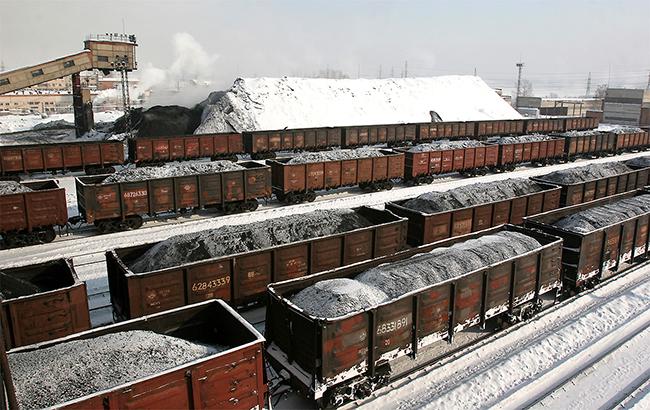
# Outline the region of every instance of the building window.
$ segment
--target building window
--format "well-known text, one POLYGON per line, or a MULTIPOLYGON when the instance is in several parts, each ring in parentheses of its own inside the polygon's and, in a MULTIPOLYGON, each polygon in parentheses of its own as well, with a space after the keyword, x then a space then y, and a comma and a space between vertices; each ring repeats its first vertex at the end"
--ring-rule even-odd
POLYGON ((8 78, 2 78, 4 79, 0 79, 0 86, 6 85, 10 84, 10 82, 8 78))
POLYGON ((97 57, 99 62, 107 62, 109 61, 108 56, 99 56, 97 57))
POLYGON ((73 60, 69 60, 69 61, 64 62, 64 68, 67 68, 75 66, 75 64, 73 60))
POLYGON ((43 75, 44 73, 42 69, 39 69, 31 72, 32 77, 37 77, 43 75))

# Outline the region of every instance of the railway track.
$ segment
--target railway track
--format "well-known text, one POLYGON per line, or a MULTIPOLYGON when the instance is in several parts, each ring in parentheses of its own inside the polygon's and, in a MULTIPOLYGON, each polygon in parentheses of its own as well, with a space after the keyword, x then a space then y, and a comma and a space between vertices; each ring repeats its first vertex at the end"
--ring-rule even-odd
MULTIPOLYGON (((616 278, 580 295, 570 298, 542 312, 532 320, 478 340, 469 347, 452 352, 432 365, 419 367, 364 399, 347 404, 344 408, 364 406, 408 409, 413 408, 446 406, 468 408, 491 406, 502 408, 517 408, 543 405, 544 397, 549 397, 600 361, 617 352, 640 332, 647 332, 650 322, 650 261, 629 269, 616 278), (590 323, 598 332, 583 346, 573 346, 571 340, 562 340, 573 331, 589 332, 590 323), (619 304, 635 307, 626 314, 618 311, 619 304), (595 318, 609 321, 602 325, 595 318), (508 389, 498 389, 503 385, 512 387, 508 389), (540 346, 556 350, 544 351, 540 346), (409 391, 401 396, 399 391, 409 391)), ((630 386, 631 392, 648 387, 638 381, 630 386)))

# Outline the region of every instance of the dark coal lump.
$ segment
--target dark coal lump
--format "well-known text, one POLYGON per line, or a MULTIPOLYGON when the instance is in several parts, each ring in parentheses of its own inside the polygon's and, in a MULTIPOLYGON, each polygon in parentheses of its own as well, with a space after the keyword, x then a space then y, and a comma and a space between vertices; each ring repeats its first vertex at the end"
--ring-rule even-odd
POLYGON ((594 164, 580 167, 576 167, 553 172, 539 177, 543 180, 561 184, 571 184, 589 181, 602 178, 623 174, 633 170, 621 162, 606 162, 608 163, 594 164))
POLYGON ((341 149, 329 151, 311 152, 303 153, 296 156, 291 159, 287 164, 297 164, 314 163, 328 161, 348 160, 355 159, 375 157, 380 157, 384 155, 380 151, 368 148, 362 148, 358 149, 341 149))
POLYGON ((344 209, 340 210, 320 210, 308 213, 294 215, 241 225, 232 225, 185 235, 174 236, 155 245, 132 263, 130 267, 133 272, 142 273, 216 257, 269 248, 275 246, 349 231, 369 226, 373 224, 353 210, 344 209))
POLYGON ((542 191, 543 189, 540 185, 528 179, 519 178, 492 182, 472 184, 441 192, 435 191, 423 194, 410 200, 405 201, 402 206, 407 208, 426 213, 433 213, 446 211, 497 201, 509 199, 520 196, 542 191))
POLYGON ((439 141, 434 141, 429 143, 425 143, 414 146, 408 149, 409 152, 428 152, 433 151, 455 149, 464 148, 479 147, 484 145, 481 142, 473 140, 441 140, 439 141))
POLYGON ((517 232, 503 231, 492 235, 488 235, 456 244, 446 248, 437 248, 429 253, 416 255, 408 259, 381 265, 363 272, 352 279, 333 279, 321 281, 302 290, 290 298, 291 302, 309 314, 316 317, 333 318, 366 309, 399 297, 407 293, 443 282, 539 248, 541 243, 531 237, 517 232))
POLYGON ((33 190, 26 186, 14 181, 0 181, 0 195, 7 195, 19 193, 31 192, 33 190))
POLYGON ((20 409, 38 409, 48 407, 137 380, 227 349, 223 346, 208 346, 149 331, 136 330, 109 334, 93 338, 60 343, 50 347, 19 353, 12 353, 8 356, 20 409))
POLYGON ((615 202, 610 204, 588 209, 568 216, 552 224, 559 228, 578 233, 586 234, 598 229, 620 222, 633 217, 642 215, 650 212, 650 194, 648 195, 642 195, 615 202))
POLYGON ((42 292, 46 290, 31 282, 0 271, 0 298, 5 299, 10 299, 34 294, 42 292))
POLYGON ((556 137, 546 135, 538 134, 530 134, 532 135, 515 136, 497 137, 488 139, 488 142, 499 144, 513 144, 527 142, 536 142, 550 140, 554 139, 556 137))
POLYGON ((245 169, 242 166, 230 161, 215 161, 211 162, 197 162, 175 163, 168 163, 160 167, 149 167, 127 168, 110 175, 102 181, 102 184, 106 184, 130 182, 145 181, 150 179, 175 177, 206 174, 224 172, 245 169))
POLYGON ((626 165, 630 167, 639 168, 650 167, 650 156, 641 156, 629 160, 625 162, 626 165))

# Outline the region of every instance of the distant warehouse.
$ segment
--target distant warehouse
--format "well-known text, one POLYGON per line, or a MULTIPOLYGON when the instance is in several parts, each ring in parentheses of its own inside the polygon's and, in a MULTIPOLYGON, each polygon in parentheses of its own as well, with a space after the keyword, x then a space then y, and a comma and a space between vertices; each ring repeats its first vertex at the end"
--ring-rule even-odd
POLYGON ((607 123, 627 125, 650 125, 650 90, 634 89, 608 88, 606 92, 604 103, 604 122, 607 123))

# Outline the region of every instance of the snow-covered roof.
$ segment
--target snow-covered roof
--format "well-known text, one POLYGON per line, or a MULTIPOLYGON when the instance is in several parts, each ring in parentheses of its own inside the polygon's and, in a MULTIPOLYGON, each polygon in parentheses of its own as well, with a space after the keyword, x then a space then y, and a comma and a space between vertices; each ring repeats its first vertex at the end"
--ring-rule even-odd
POLYGON ((431 120, 430 111, 435 110, 444 121, 500 119, 518 119, 522 117, 478 76, 441 76, 426 78, 369 79, 259 78, 237 79, 232 87, 217 103, 206 108, 203 122, 195 132, 200 133, 236 131, 245 131, 350 125, 427 122, 431 120))

